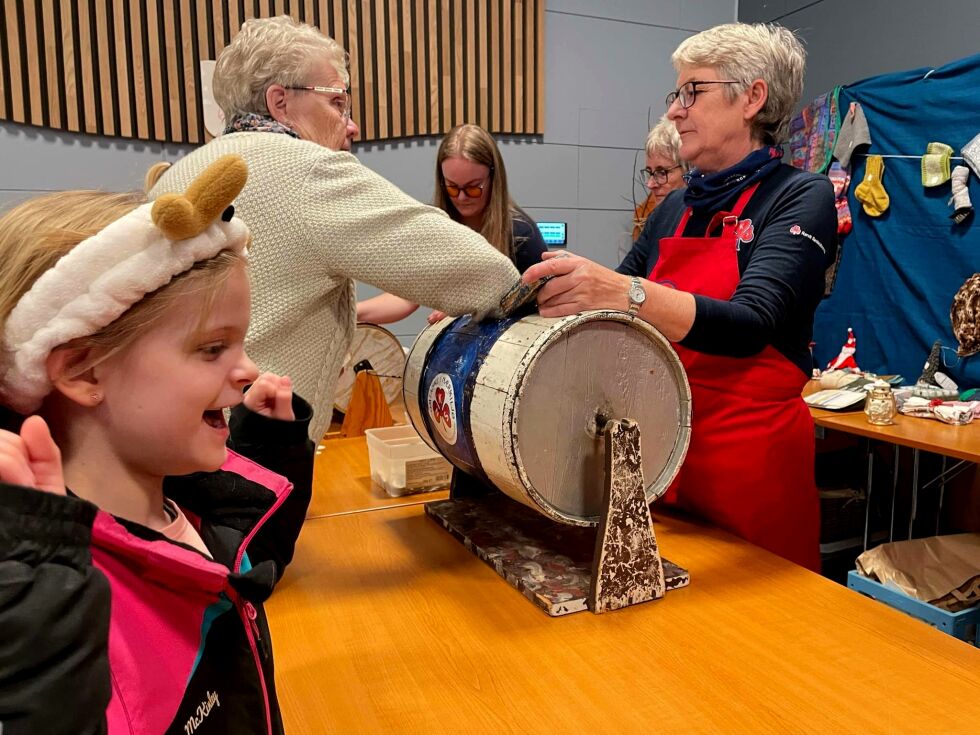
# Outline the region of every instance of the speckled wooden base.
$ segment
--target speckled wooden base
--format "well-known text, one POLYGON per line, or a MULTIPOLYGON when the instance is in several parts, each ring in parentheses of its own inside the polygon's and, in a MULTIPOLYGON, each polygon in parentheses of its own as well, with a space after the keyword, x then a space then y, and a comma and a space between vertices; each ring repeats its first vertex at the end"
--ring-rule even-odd
MULTIPOLYGON (((427 514, 438 522, 519 591, 551 616, 560 616, 588 609, 597 533, 597 529, 559 524, 499 493, 490 493, 482 497, 465 497, 427 503, 425 507, 427 514)), ((668 560, 663 559, 664 587, 667 591, 689 585, 689 573, 668 560)))

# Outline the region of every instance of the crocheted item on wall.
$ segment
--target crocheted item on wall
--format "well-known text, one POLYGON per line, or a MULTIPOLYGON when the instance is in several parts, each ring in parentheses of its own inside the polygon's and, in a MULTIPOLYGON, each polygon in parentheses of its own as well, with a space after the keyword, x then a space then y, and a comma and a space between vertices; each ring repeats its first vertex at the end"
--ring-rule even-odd
POLYGON ((816 173, 823 173, 832 160, 839 129, 838 98, 841 87, 835 87, 832 91, 819 96, 790 121, 790 139, 788 145, 790 152, 790 162, 794 167, 816 173))
POLYGON ((950 311, 950 316, 953 334, 960 344, 956 354, 961 357, 967 357, 980 352, 980 273, 975 273, 959 288, 953 299, 950 311))

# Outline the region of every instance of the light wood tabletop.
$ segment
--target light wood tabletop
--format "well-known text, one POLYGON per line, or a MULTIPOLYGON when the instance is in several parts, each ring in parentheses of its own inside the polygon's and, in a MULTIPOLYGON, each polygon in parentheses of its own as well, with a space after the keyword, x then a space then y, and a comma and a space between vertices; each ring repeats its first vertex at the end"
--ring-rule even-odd
MULTIPOLYGON (((936 420, 899 415, 894 418, 895 423, 886 427, 869 424, 863 411, 838 412, 809 408, 816 425, 851 434, 977 463, 980 459, 980 421, 961 426, 952 426, 936 420)), ((812 380, 804 391, 804 395, 816 389, 812 380)))
POLYGON ((312 518, 417 504, 448 497, 448 489, 426 493, 419 493, 395 497, 389 496, 382 487, 371 481, 370 466, 365 437, 356 438, 325 440, 318 446, 314 466, 313 494, 306 518, 312 518))
POLYGON ((288 733, 522 733, 573 732, 612 733, 900 733, 974 732, 980 713, 980 650, 722 532, 659 516, 656 527, 663 554, 691 571, 691 587, 669 592, 662 600, 599 616, 586 612, 550 619, 415 506, 307 521, 293 563, 267 606, 276 653, 277 687, 288 733))

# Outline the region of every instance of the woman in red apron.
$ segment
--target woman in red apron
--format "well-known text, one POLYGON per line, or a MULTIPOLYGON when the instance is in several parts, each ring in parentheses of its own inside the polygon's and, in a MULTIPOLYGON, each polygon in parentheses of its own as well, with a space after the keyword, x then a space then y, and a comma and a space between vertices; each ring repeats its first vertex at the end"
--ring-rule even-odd
POLYGON ((805 55, 797 38, 783 27, 734 23, 710 29, 685 40, 672 55, 679 87, 667 96, 668 114, 681 136, 680 156, 692 165, 687 190, 672 193, 655 209, 634 247, 615 272, 581 257, 551 258, 527 271, 525 281, 555 275, 539 292, 539 309, 543 316, 559 316, 595 308, 622 308, 649 322, 671 339, 686 369, 692 390, 693 426, 686 463, 663 501, 690 511, 758 545, 813 570, 819 570, 819 502, 813 474, 814 447, 812 422, 800 394, 812 368, 809 352, 813 315, 822 295, 824 271, 836 251, 836 213, 830 180, 783 165, 779 147, 801 92, 805 55))

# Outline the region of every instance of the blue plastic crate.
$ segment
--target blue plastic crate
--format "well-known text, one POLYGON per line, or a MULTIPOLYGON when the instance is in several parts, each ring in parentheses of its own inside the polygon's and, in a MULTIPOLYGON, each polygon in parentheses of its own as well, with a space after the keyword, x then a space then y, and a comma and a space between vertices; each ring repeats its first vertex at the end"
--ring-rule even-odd
POLYGON ((898 610, 932 625, 946 633, 966 642, 980 647, 980 606, 954 613, 943 610, 935 606, 911 597, 895 589, 862 575, 855 569, 848 573, 848 587, 898 610))

